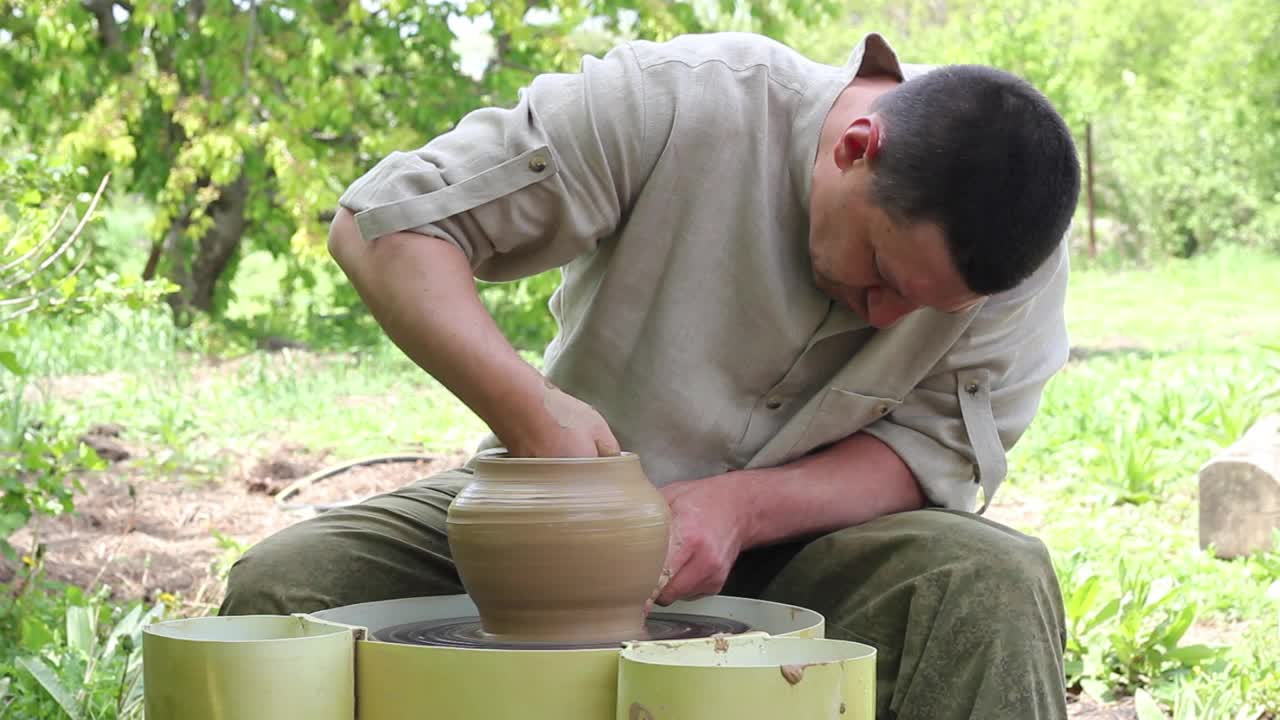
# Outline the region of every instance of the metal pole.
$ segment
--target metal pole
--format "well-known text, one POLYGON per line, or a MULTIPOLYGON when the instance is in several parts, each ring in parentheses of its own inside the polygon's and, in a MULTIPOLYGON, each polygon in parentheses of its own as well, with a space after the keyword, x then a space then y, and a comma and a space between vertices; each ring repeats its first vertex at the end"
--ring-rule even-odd
POLYGON ((1086 163, 1087 185, 1088 226, 1089 240, 1088 250, 1090 258, 1096 257, 1097 251, 1095 225, 1094 180, 1093 157, 1092 123, 1086 122, 1086 163))

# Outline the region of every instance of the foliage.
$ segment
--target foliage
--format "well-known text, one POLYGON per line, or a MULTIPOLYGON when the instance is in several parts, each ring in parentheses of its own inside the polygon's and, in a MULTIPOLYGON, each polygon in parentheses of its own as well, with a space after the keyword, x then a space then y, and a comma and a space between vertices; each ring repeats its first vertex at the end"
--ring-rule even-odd
POLYGON ((1276 638, 1280 636, 1280 546, 1242 561, 1223 562, 1198 546, 1197 472, 1206 460, 1234 441, 1262 415, 1280 411, 1280 352, 1280 287, 1271 280, 1280 269, 1280 257, 1256 251, 1223 248, 1190 260, 1172 260, 1146 271, 1116 271, 1087 267, 1074 272, 1067 304, 1075 358, 1049 384, 1036 420, 1010 456, 1010 480, 995 500, 1038 509, 1042 515, 1024 529, 1046 540, 1055 558, 1068 621, 1066 656, 1069 683, 1096 697, 1129 695, 1183 718, 1257 718, 1263 711, 1280 712, 1280 673, 1276 672, 1276 638), (1181 301, 1178 316, 1166 318, 1162 307, 1174 287, 1181 301))
MULTIPOLYGON (((282 288, 306 294, 330 268, 324 256, 325 222, 343 188, 389 152, 417 147, 477 106, 508 104, 535 73, 575 69, 584 53, 600 52, 618 37, 664 38, 730 21, 773 33, 795 18, 811 23, 835 6, 833 0, 765 2, 547 1, 505 0, 465 3, 300 1, 228 3, 90 0, 54 2, 27 0, 0 5, 0 73, 0 113, 43 119, 40 123, 0 123, 0 144, 32 145, 54 158, 121 175, 126 189, 156 204, 151 261, 183 287, 175 305, 220 313, 232 299, 225 281, 249 252, 261 249, 289 262, 282 288), (455 32, 472 29, 465 42, 480 48, 473 58, 455 32), (477 58, 483 61, 478 71, 463 64, 477 58)), ((349 307, 358 301, 350 290, 340 300, 349 307)))
POLYGON ((142 630, 147 624, 167 617, 168 607, 162 602, 149 605, 138 602, 116 605, 108 601, 109 588, 103 587, 90 594, 74 586, 55 587, 39 578, 40 564, 33 565, 13 592, 0 596, 0 673, 7 681, 0 686, 0 717, 66 717, 75 720, 130 720, 142 717, 142 630))
POLYGON ((521 281, 512 283, 479 283, 480 297, 506 338, 518 349, 533 352, 541 352, 554 336, 558 329, 548 307, 552 296, 559 285, 560 271, 549 271, 521 281))
POLYGON ((140 308, 167 290, 167 283, 145 282, 111 273, 104 274, 90 264, 94 245, 82 238, 108 182, 104 177, 93 197, 70 199, 73 173, 41 168, 33 158, 24 158, 15 163, 0 157, 0 196, 7 198, 0 207, 0 242, 4 243, 0 258, 0 527, 0 555, 14 561, 18 555, 7 540, 35 515, 55 515, 72 510, 76 484, 71 471, 101 465, 94 452, 79 442, 62 418, 36 403, 28 379, 28 359, 15 349, 32 318, 67 319, 82 317, 112 306, 140 308), (73 225, 69 221, 79 208, 80 219, 73 225))
POLYGON ((1101 577, 1092 573, 1078 552, 1069 557, 1058 572, 1063 588, 1065 606, 1070 624, 1065 659, 1069 684, 1083 686, 1097 697, 1108 697, 1113 691, 1130 692, 1170 680, 1218 656, 1221 651, 1204 645, 1180 645, 1183 637, 1197 616, 1198 608, 1181 597, 1179 588, 1169 576, 1153 579, 1149 568, 1133 569, 1121 558, 1115 582, 1104 592, 1101 577))

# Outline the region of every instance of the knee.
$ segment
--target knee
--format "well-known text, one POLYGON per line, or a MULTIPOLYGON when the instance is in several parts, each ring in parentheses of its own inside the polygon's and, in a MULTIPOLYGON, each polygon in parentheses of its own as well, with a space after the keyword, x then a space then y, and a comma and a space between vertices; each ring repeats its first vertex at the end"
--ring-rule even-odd
POLYGON ((1056 576, 1048 549, 1041 540, 984 518, 970 514, 936 510, 926 512, 934 517, 930 518, 931 534, 929 545, 938 560, 964 568, 990 582, 1026 588, 1029 583, 1056 586, 1056 576))
POLYGON ((281 615, 310 612, 324 609, 324 603, 317 598, 299 595, 306 592, 307 585, 298 575, 309 573, 299 565, 304 555, 292 551, 288 533, 284 531, 266 539, 249 549, 233 565, 228 574, 224 598, 219 610, 219 615, 281 615))
POLYGON ((233 564, 227 576, 225 594, 218 615, 241 615, 282 614, 280 601, 273 572, 270 568, 270 559, 259 557, 258 546, 249 550, 233 564))
POLYGON ((965 600, 953 606, 954 611, 970 611, 984 618, 1043 617, 1046 611, 1061 624, 1061 595, 1048 548, 1038 539, 974 514, 943 510, 925 510, 887 517, 828 537, 820 550, 824 563, 847 582, 850 578, 865 577, 867 571, 883 574, 876 579, 911 592, 950 596, 952 600, 965 600))
POLYGON ((1041 540, 981 517, 962 513, 930 511, 934 536, 928 544, 933 550, 931 561, 943 571, 946 584, 968 589, 969 600, 960 604, 973 612, 973 621, 1005 627, 1014 632, 1026 631, 1027 623, 1043 623, 1046 631, 1061 637, 1065 632, 1065 620, 1060 588, 1049 550, 1041 540))

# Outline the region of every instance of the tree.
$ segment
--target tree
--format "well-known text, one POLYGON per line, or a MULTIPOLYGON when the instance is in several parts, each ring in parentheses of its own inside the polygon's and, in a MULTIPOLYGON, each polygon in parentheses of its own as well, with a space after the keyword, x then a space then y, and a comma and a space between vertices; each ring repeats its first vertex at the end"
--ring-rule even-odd
POLYGON ((324 247, 325 223, 343 187, 391 150, 415 147, 477 106, 509 102, 536 72, 575 69, 582 54, 619 35, 662 39, 682 32, 703 30, 747 6, 749 22, 767 32, 796 17, 815 18, 833 3, 790 0, 759 3, 555 0, 497 0, 481 3, 352 0, 207 2, 203 0, 26 0, 0 3, 0 107, 14 119, 0 130, 0 146, 31 146, 67 162, 88 165, 93 177, 114 170, 123 188, 157 204, 158 215, 144 278, 163 272, 181 287, 169 300, 181 318, 193 311, 216 312, 226 301, 224 285, 247 244, 291 259, 293 273, 305 281, 324 247), (452 24, 471 19, 491 23, 492 51, 482 75, 464 73, 452 24))

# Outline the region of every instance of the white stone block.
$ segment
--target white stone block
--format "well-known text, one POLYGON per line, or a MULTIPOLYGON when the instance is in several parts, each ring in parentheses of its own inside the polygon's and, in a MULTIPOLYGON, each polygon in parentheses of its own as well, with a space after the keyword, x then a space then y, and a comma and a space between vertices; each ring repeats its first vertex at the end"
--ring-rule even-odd
POLYGON ((1274 530, 1280 526, 1280 414, 1262 418, 1234 444, 1214 457, 1202 467, 1199 473, 1199 531, 1201 549, 1214 546, 1217 557, 1232 558, 1272 549, 1274 530))

